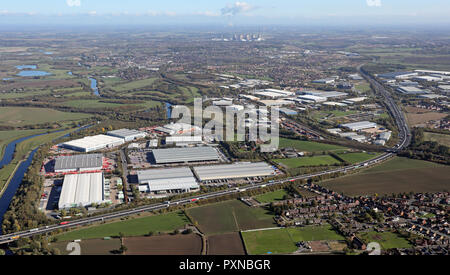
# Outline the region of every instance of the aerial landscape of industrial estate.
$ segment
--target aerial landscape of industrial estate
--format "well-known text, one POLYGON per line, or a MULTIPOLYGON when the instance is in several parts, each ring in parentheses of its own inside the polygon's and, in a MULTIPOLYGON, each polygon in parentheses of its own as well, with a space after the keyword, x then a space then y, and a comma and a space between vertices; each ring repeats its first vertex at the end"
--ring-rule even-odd
POLYGON ((448 255, 450 247, 449 211, 450 207, 450 102, 450 37, 448 30, 420 31, 370 29, 366 31, 257 27, 168 30, 151 27, 117 31, 112 29, 64 31, 0 31, 0 255, 66 255, 78 253, 85 255, 354 255, 378 253, 384 255, 448 255), (276 146, 262 150, 271 141, 258 138, 251 140, 246 130, 251 127, 272 132, 277 127, 276 146), (179 109, 193 110, 196 102, 201 102, 203 115, 200 121, 188 123, 178 117, 179 109), (232 125, 216 112, 214 131, 203 129, 214 119, 206 114, 208 109, 234 114, 232 125), (232 136, 220 131, 218 125, 231 128, 232 136), (277 119, 270 119, 277 112, 277 119))

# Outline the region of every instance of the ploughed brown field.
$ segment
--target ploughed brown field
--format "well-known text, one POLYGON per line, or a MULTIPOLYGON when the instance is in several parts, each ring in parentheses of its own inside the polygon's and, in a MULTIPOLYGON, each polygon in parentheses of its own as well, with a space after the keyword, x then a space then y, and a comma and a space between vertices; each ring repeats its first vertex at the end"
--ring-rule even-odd
POLYGON ((127 247, 126 255, 201 255, 202 247, 202 240, 200 236, 196 234, 189 234, 187 235, 180 234, 176 235, 168 235, 145 237, 136 237, 124 238, 123 241, 124 246, 127 247))
POLYGON ((424 124, 428 123, 429 121, 438 120, 445 118, 448 115, 444 113, 435 112, 419 108, 409 106, 405 108, 407 112, 406 116, 408 121, 412 126, 424 124))
POLYGON ((426 192, 441 192, 446 190, 450 190, 450 174, 447 166, 437 168, 420 168, 395 171, 382 171, 375 173, 363 174, 335 179, 320 184, 329 189, 343 193, 350 196, 382 194, 389 195, 393 193, 426 192))
POLYGON ((239 234, 240 233, 228 233, 230 234, 215 235, 207 237, 207 247, 208 245, 207 254, 210 255, 245 255, 245 251, 244 248, 243 243, 239 234))
MULTIPOLYGON (((83 240, 77 243, 80 245, 80 255, 115 255, 119 254, 118 250, 119 250, 121 244, 119 239, 104 240, 102 239, 92 239, 88 240, 83 240)), ((67 249, 67 245, 70 243, 66 241, 64 242, 51 243, 49 246, 51 248, 57 248, 61 253, 61 255, 68 255, 73 252, 73 249, 69 251, 67 249)))

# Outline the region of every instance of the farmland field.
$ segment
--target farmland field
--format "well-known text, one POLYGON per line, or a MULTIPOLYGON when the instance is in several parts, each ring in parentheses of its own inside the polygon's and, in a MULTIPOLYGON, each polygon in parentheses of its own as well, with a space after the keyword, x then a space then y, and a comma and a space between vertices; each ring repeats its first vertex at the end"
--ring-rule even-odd
POLYGON ((445 146, 450 147, 450 135, 448 134, 441 134, 428 132, 424 132, 424 139, 427 141, 433 141, 445 146))
POLYGON ((1 124, 11 126, 20 126, 38 124, 59 122, 60 121, 73 121, 88 118, 91 116, 87 114, 75 113, 63 112, 51 109, 39 108, 15 107, 0 107, 0 118, 1 124))
POLYGON ((289 194, 283 189, 281 189, 276 191, 263 194, 255 197, 256 200, 261 203, 269 203, 283 200, 283 197, 289 194))
POLYGON ((346 150, 347 148, 339 146, 320 143, 307 141, 297 140, 288 139, 284 138, 280 138, 280 148, 283 148, 292 147, 298 150, 308 152, 332 151, 346 150))
MULTIPOLYGON (((102 240, 104 239, 94 239, 90 240, 84 240, 79 242, 81 250, 81 255, 114 255, 116 251, 120 248, 121 244, 120 239, 102 240)), ((66 250, 68 242, 67 241, 63 242, 49 243, 49 248, 57 248, 61 253, 61 255, 68 255, 73 251, 68 251, 66 250)))
POLYGON ((322 155, 324 156, 303 157, 301 158, 283 159, 276 160, 274 161, 288 168, 306 167, 317 166, 321 166, 336 165, 341 163, 340 161, 336 159, 329 155, 322 155))
POLYGON ((166 235, 146 237, 132 237, 123 239, 124 246, 127 247, 126 255, 200 255, 202 250, 202 241, 200 236, 196 234, 189 234, 187 235, 179 234, 177 235, 166 235))
POLYGON ((58 240, 94 239, 98 238, 118 236, 121 231, 126 236, 143 236, 147 234, 151 231, 155 233, 160 232, 170 232, 176 229, 183 228, 185 224, 189 223, 186 217, 180 212, 176 212, 168 214, 131 219, 126 221, 122 221, 99 225, 64 233, 58 236, 58 240))
POLYGON ((247 251, 250 255, 258 255, 270 253, 271 254, 283 254, 295 252, 297 250, 296 243, 302 241, 316 241, 323 240, 334 241, 343 240, 345 238, 335 232, 329 224, 324 226, 313 226, 301 228, 287 228, 267 230, 247 232, 242 232, 242 234, 247 251))
POLYGON ((366 170, 358 174, 340 178, 320 183, 323 186, 350 196, 399 193, 420 192, 437 192, 450 190, 450 174, 447 166, 424 161, 401 158, 396 158, 383 164, 366 170))
POLYGON ((245 255, 245 251, 244 248, 243 243, 239 234, 240 233, 227 233, 229 234, 217 235, 209 236, 207 240, 208 244, 208 255, 245 255))
POLYGON ((267 210, 260 208, 252 208, 237 200, 234 200, 225 202, 188 209, 187 212, 194 220, 198 222, 199 227, 202 232, 208 235, 220 234, 234 232, 251 229, 271 227, 275 226, 273 216, 267 210))
POLYGON ((380 155, 381 154, 375 153, 341 153, 343 154, 338 154, 338 156, 347 162, 352 164, 359 163, 372 159, 380 155))
POLYGON ((397 234, 392 232, 386 232, 378 233, 380 232, 370 231, 372 232, 367 232, 359 234, 359 236, 365 243, 375 242, 379 243, 382 249, 383 250, 395 248, 409 248, 413 246, 409 243, 409 241, 403 238, 397 234))

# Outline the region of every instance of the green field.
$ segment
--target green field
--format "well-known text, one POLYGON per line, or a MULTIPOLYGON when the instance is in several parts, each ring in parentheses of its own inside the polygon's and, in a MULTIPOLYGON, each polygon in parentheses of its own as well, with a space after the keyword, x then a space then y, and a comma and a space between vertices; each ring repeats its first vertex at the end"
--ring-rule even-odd
POLYGON ((198 222, 199 227, 202 232, 208 235, 222 234, 225 233, 236 232, 240 230, 245 230, 271 227, 275 226, 272 214, 261 208, 252 208, 237 200, 233 200, 225 202, 188 209, 187 212, 194 220, 198 222))
POLYGON ((368 244, 368 243, 375 242, 379 243, 383 251, 384 250, 396 248, 411 248, 412 244, 407 240, 395 233, 391 232, 382 232, 380 233, 373 231, 369 232, 367 232, 359 234, 358 235, 364 242, 368 244))
POLYGON ((127 237, 135 236, 143 236, 147 234, 151 231, 155 233, 160 232, 170 232, 176 229, 180 229, 184 227, 184 225, 189 223, 187 217, 181 212, 175 212, 167 214, 131 219, 130 220, 111 223, 94 226, 62 234, 57 236, 58 241, 67 241, 81 239, 94 239, 118 236, 121 231, 127 237))
POLYGON ((450 190, 450 173, 447 166, 424 161, 401 158, 395 158, 378 166, 365 170, 360 173, 323 182, 319 184, 334 191, 343 193, 350 196, 369 195, 389 195, 393 193, 426 192, 440 192, 450 190))
MULTIPOLYGON (((121 92, 144 88, 152 85, 157 79, 158 78, 148 78, 150 79, 145 79, 141 80, 133 81, 126 83, 122 83, 115 85, 111 86, 111 90, 112 89, 117 92, 121 92)), ((109 83, 107 84, 112 84, 110 83, 109 83)))
POLYGON ((288 194, 285 189, 281 189, 276 191, 267 193, 254 197, 258 202, 263 203, 269 203, 283 200, 283 197, 288 194))
POLYGON ((324 155, 320 156, 306 157, 287 159, 282 159, 274 160, 274 161, 287 167, 288 168, 308 167, 317 166, 322 166, 337 165, 341 163, 340 161, 336 159, 329 155, 324 155))
POLYGON ((380 155, 379 153, 340 153, 342 154, 338 154, 338 156, 347 162, 352 164, 359 163, 372 159, 380 155))
POLYGON ((19 126, 39 124, 48 123, 53 123, 63 121, 74 121, 89 118, 91 115, 78 113, 63 112, 51 109, 41 108, 15 107, 0 107, 0 124, 4 125, 13 126, 19 126))
POLYGON ((333 145, 321 143, 306 141, 288 139, 284 138, 280 138, 280 148, 286 148, 291 147, 301 151, 308 152, 334 151, 342 151, 347 149, 347 148, 340 146, 333 145))
POLYGON ((100 100, 87 100, 83 99, 81 100, 71 100, 67 101, 62 104, 69 107, 82 108, 80 109, 87 108, 112 108, 124 106, 126 105, 117 103, 100 102, 100 100))
POLYGON ((442 145, 444 145, 448 147, 450 147, 450 134, 441 134, 428 132, 424 132, 424 137, 425 141, 431 141, 436 142, 442 145))
POLYGON ((254 255, 269 254, 283 254, 292 253, 297 250, 296 243, 302 241, 307 241, 344 240, 344 237, 335 232, 329 224, 325 226, 314 226, 299 228, 287 228, 266 230, 247 232, 242 232, 242 234, 246 248, 249 254, 254 255))

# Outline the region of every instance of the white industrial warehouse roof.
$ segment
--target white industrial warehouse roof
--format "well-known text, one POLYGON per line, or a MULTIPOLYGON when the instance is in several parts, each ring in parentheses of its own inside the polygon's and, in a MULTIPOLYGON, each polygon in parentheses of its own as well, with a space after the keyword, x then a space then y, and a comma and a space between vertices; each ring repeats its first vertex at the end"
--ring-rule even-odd
POLYGON ((101 154, 86 154, 88 155, 83 155, 65 156, 57 157, 55 163, 55 171, 59 170, 76 169, 95 168, 102 167, 103 163, 102 162, 103 158, 101 154))
POLYGON ((63 143, 66 145, 79 148, 90 148, 111 144, 122 142, 124 142, 125 141, 121 138, 111 136, 103 135, 98 135, 94 136, 91 136, 63 143))
POLYGON ((120 129, 118 130, 110 131, 106 134, 113 136, 126 138, 124 137, 132 137, 140 135, 145 135, 145 133, 140 131, 127 129, 120 129))
POLYGON ((190 148, 182 148, 160 149, 156 149, 152 151, 155 160, 157 164, 164 163, 177 163, 188 162, 209 161, 218 160, 220 159, 218 153, 215 148, 209 147, 194 147, 190 148))
POLYGON ((101 203, 103 200, 103 173, 94 173, 90 174, 79 174, 69 175, 65 176, 63 185, 62 190, 58 204, 60 209, 65 208, 79 206, 84 206, 89 205, 93 203, 101 203))
POLYGON ((202 141, 202 136, 173 136, 169 137, 166 137, 166 143, 175 143, 184 142, 188 143, 190 142, 201 143, 202 141))
POLYGON ((373 128, 377 127, 377 124, 369 121, 363 121, 359 122, 351 123, 340 125, 343 127, 348 128, 352 130, 360 130, 364 129, 373 128))
POLYGON ((262 176, 269 176, 274 174, 274 169, 268 164, 264 162, 259 162, 255 163, 239 163, 228 165, 224 165, 204 166, 194 167, 194 170, 200 181, 212 180, 225 179, 230 179, 251 177, 262 176))
POLYGON ((170 169, 156 169, 141 171, 137 172, 138 179, 140 184, 148 184, 150 192, 154 192, 168 190, 189 189, 193 189, 200 188, 194 177, 192 171, 188 168, 172 168, 170 169))

